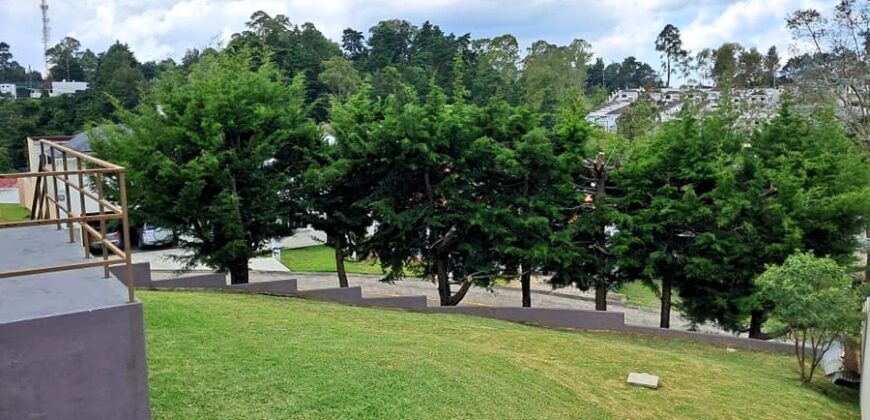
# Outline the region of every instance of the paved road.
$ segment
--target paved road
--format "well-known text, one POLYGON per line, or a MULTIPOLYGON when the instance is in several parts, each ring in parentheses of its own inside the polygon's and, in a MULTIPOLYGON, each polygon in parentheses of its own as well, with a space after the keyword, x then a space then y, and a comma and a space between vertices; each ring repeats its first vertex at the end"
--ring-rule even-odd
MULTIPOLYGON (((439 301, 436 286, 431 282, 416 278, 409 278, 393 283, 380 282, 380 276, 362 275, 348 275, 349 286, 361 286, 364 296, 373 297, 393 296, 426 295, 431 305, 437 305, 439 301)), ((532 293, 532 307, 563 308, 594 310, 594 301, 591 294, 573 290, 560 290, 558 294, 551 294, 549 290, 541 289, 532 293)), ((338 287, 338 281, 335 273, 320 273, 252 272, 249 281, 256 282, 292 278, 297 279, 301 290, 317 289, 338 287)), ((517 289, 500 287, 489 289, 473 287, 460 305, 493 306, 521 306, 521 291, 517 289)), ((627 306, 620 302, 609 301, 608 311, 625 312, 626 323, 635 325, 657 327, 659 322, 659 312, 627 306)), ((674 311, 671 316, 671 328, 687 330, 692 326, 674 311)), ((155 280, 170 278, 179 275, 172 272, 154 272, 152 275, 155 280)), ((727 333, 711 325, 702 325, 697 330, 708 332, 727 333)))

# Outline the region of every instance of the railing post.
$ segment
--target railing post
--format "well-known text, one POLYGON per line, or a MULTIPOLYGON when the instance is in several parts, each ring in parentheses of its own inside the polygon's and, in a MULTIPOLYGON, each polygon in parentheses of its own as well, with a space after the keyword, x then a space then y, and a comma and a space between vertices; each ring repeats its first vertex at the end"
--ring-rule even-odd
MULTIPOLYGON (((70 194, 69 175, 65 172, 68 171, 67 155, 64 150, 62 153, 62 160, 63 158, 62 166, 65 173, 64 176, 65 191, 66 213, 66 217, 68 218, 74 217, 72 211, 72 202, 70 194)), ((69 240, 71 244, 75 242, 73 227, 73 221, 68 220, 67 225, 69 232, 69 240)))
MULTIPOLYGON (((81 235, 82 233, 82 241, 85 257, 87 259, 91 258, 90 249, 90 235, 82 224, 81 235)), ((86 209, 85 194, 79 191, 80 205, 80 215, 83 216, 87 214, 86 209)), ((80 171, 78 174, 78 186, 82 191, 84 188, 84 176, 80 171)), ((79 172, 82 168, 82 159, 78 156, 76 157, 77 169, 79 172)), ((88 222, 82 222, 83 224, 88 222)))
POLYGON ((128 295, 128 303, 135 303, 133 272, 132 273, 129 223, 128 212, 127 193, 125 171, 122 170, 118 175, 120 195, 120 203, 123 214, 122 222, 123 228, 122 232, 124 243, 124 250, 126 262, 126 268, 128 295))
MULTIPOLYGON (((103 179, 102 174, 96 174, 95 176, 98 199, 99 211, 100 215, 104 215, 104 207, 103 202, 104 196, 103 179)), ((108 249, 102 241, 106 240, 107 228, 105 218, 100 218, 100 236, 103 261, 108 261, 108 249)), ((110 278, 110 273, 108 265, 104 265, 104 278, 110 278)))
MULTIPOLYGON (((55 216, 58 220, 57 225, 57 230, 61 230, 60 215, 60 206, 58 200, 58 190, 57 177, 56 175, 52 175, 53 192, 52 190, 55 212, 55 216)), ((52 173, 57 171, 56 164, 56 160, 54 157, 54 149, 50 147, 50 154, 49 158, 51 162, 52 173)))

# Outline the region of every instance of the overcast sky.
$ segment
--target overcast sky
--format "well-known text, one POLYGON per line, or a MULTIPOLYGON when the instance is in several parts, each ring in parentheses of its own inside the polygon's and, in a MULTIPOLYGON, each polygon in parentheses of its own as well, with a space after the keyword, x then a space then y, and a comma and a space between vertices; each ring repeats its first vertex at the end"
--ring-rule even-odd
MULTIPOLYGON (((526 0, 522 1, 472 0, 80 0, 48 0, 52 45, 65 36, 75 37, 87 48, 99 53, 116 40, 129 44, 140 61, 170 57, 178 59, 187 48, 219 45, 233 33, 242 30, 244 23, 254 11, 263 10, 272 15, 283 13, 294 23, 312 22, 330 38, 339 42, 342 29, 349 27, 365 32, 380 20, 395 18, 406 19, 417 25, 428 19, 446 31, 461 34, 469 32, 476 38, 513 33, 524 48, 539 38, 563 45, 576 37, 590 41, 596 54, 610 61, 633 55, 658 68, 659 60, 653 46, 655 37, 666 23, 673 23, 681 29, 685 48, 695 51, 733 40, 764 51, 774 44, 785 56, 791 40, 783 22, 788 13, 798 8, 815 7, 827 12, 833 7, 834 0, 597 0, 526 0)), ((0 40, 10 44, 16 61, 42 70, 40 0, 0 0, 0 40)))

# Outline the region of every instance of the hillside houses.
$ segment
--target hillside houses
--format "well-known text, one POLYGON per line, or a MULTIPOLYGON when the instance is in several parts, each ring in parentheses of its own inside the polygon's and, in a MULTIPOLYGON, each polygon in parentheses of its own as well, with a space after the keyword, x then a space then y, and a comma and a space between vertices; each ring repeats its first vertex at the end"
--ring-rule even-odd
MULTIPOLYGON (((685 87, 681 88, 646 90, 642 88, 621 90, 613 92, 605 103, 587 115, 586 120, 601 126, 608 132, 617 132, 619 117, 629 109, 631 105, 645 95, 658 110, 659 120, 665 122, 673 119, 682 108, 684 104, 690 101, 703 111, 711 111, 718 108, 723 95, 718 89, 706 87, 685 87)), ((732 92, 731 99, 737 109, 741 110, 741 119, 748 124, 753 124, 770 118, 780 102, 781 90, 770 88, 736 90, 732 92)))

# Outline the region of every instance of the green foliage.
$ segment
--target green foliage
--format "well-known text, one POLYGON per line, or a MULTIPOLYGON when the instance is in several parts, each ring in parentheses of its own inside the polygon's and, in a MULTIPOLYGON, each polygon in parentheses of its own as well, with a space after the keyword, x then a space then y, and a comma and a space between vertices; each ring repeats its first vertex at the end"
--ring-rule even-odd
MULTIPOLYGON (((795 115, 787 104, 777 117, 748 138, 734 129, 732 120, 720 114, 708 117, 683 133, 697 139, 698 143, 682 144, 684 135, 662 133, 653 137, 679 145, 674 151, 690 158, 672 155, 669 161, 675 172, 661 174, 671 182, 684 176, 682 188, 690 188, 695 193, 690 197, 703 199, 694 208, 686 210, 677 203, 660 209, 653 217, 671 214, 677 209, 693 219, 671 229, 691 232, 691 237, 683 238, 682 262, 683 278, 678 285, 683 312, 696 323, 712 320, 729 329, 745 331, 747 318, 751 315, 750 334, 758 337, 765 314, 774 304, 757 298, 753 279, 764 270, 765 264, 780 263, 796 249, 812 249, 819 255, 828 255, 843 263, 852 263, 856 239, 870 210, 870 175, 866 170, 867 157, 828 115, 809 116, 795 115)), ((629 174, 650 154, 658 154, 665 145, 641 140, 654 148, 635 152, 626 169, 629 174)), ((629 197, 639 194, 655 197, 650 204, 666 195, 654 184, 638 184, 630 187, 629 197)), ((642 172, 645 182, 655 179, 666 169, 649 167, 642 172)), ((628 210, 636 220, 646 220, 644 210, 628 210)), ((652 227, 663 230, 670 224, 663 220, 653 223, 652 227)), ((666 124, 666 132, 685 121, 666 124)), ((634 266, 626 261, 624 267, 634 266)))
POLYGON ((595 64, 589 67, 587 78, 587 90, 596 87, 604 88, 608 92, 619 89, 638 88, 656 84, 658 79, 656 72, 649 64, 638 61, 634 56, 628 56, 621 63, 615 62, 605 66, 603 59, 597 58, 595 64))
POLYGON ((364 85, 359 92, 345 101, 334 99, 330 111, 332 119, 324 134, 335 141, 332 145, 325 141, 314 155, 309 166, 305 171, 303 184, 308 207, 307 220, 309 224, 327 233, 328 243, 336 250, 335 261, 341 286, 346 287, 347 281, 344 269, 344 255, 354 251, 359 243, 365 239, 366 231, 374 221, 365 201, 377 185, 384 167, 370 159, 375 140, 371 136, 381 104, 371 101, 368 85, 364 85))
POLYGON ((666 74, 666 78, 665 87, 670 87, 671 74, 674 67, 685 67, 689 52, 683 49, 681 37, 679 29, 675 26, 671 24, 666 24, 655 40, 655 49, 661 53, 662 57, 662 66, 666 74))
POLYGON ((476 106, 465 103, 461 97, 447 98, 438 87, 433 85, 425 101, 418 100, 412 88, 407 90, 405 101, 391 96, 385 103, 378 122, 368 129, 370 163, 384 166, 377 187, 371 195, 368 204, 380 225, 366 245, 379 256, 389 278, 401 278, 408 264, 424 263, 423 275, 437 278, 442 305, 453 305, 459 302, 473 283, 484 285, 501 269, 491 250, 489 237, 483 230, 492 194, 487 188, 490 165, 499 163, 500 146, 484 134, 492 127, 476 106), (454 295, 450 290, 450 281, 462 283, 461 289, 454 295))
POLYGON ((187 76, 172 72, 160 78, 134 112, 123 112, 122 120, 124 127, 93 145, 97 155, 128 167, 132 207, 141 219, 174 229, 181 238, 181 246, 191 251, 188 263, 200 262, 221 271, 230 271, 234 282, 247 282, 247 262, 271 238, 287 235, 300 223, 303 206, 300 199, 302 174, 312 151, 320 145, 320 136, 316 127, 307 117, 303 79, 299 76, 287 87, 274 67, 267 63, 252 72, 250 56, 241 53, 202 57, 187 76))
POLYGON ((11 172, 15 170, 13 163, 8 151, 6 147, 0 147, 0 173, 11 172))
POLYGON ((0 81, 7 82, 27 82, 27 81, 39 83, 42 79, 41 74, 37 71, 30 71, 13 59, 10 45, 0 40, 0 81))
POLYGON ((328 59, 323 64, 323 70, 318 77, 320 81, 330 92, 339 98, 343 99, 357 91, 361 85, 362 81, 358 73, 353 67, 351 62, 341 56, 337 56, 328 59))
POLYGON ((560 46, 541 40, 534 42, 528 50, 527 54, 523 61, 523 71, 520 81, 522 92, 523 102, 535 110, 547 113, 553 113, 559 107, 565 105, 571 100, 584 94, 586 83, 586 67, 591 55, 591 46, 585 41, 581 39, 575 39, 568 45, 560 46))
POLYGON ((623 280, 617 269, 615 256, 611 251, 611 237, 607 232, 609 228, 620 223, 622 216, 616 207, 616 197, 611 177, 624 150, 620 144, 601 140, 602 133, 585 120, 582 102, 578 99, 560 110, 553 131, 557 164, 558 181, 556 190, 551 199, 558 210, 558 217, 552 217, 553 225, 550 241, 548 268, 555 271, 550 283, 555 287, 574 286, 584 290, 594 287, 597 293, 596 308, 604 311, 606 292, 615 287, 623 280))
POLYGON ((138 67, 139 63, 127 45, 116 41, 101 57, 95 75, 94 90, 107 93, 119 101, 127 109, 134 107, 138 101, 139 91, 139 85, 144 79, 142 74, 138 67))
POLYGON ((477 56, 477 63, 471 83, 471 94, 473 102, 481 104, 488 98, 498 98, 511 102, 515 101, 515 94, 516 84, 520 76, 519 65, 519 43, 513 35, 507 34, 490 39, 480 39, 472 41, 472 52, 477 56))
POLYGON ((815 257, 811 252, 804 253, 799 252, 788 257, 782 265, 771 265, 758 277, 757 282, 762 297, 775 305, 771 313, 772 317, 782 325, 784 329, 779 333, 788 337, 795 342, 795 353, 800 364, 801 378, 804 382, 810 382, 822 357, 836 339, 845 334, 857 332, 861 317, 860 301, 852 285, 853 279, 846 268, 839 265, 832 259, 815 257), (806 353, 809 345, 810 354, 806 353))
POLYGON ((84 74, 80 59, 82 55, 80 51, 81 45, 79 41, 71 37, 65 37, 59 43, 45 51, 48 60, 52 65, 49 70, 53 80, 79 81, 84 80, 84 74))
POLYGON ((693 280, 690 276, 696 263, 694 243, 704 237, 704 233, 715 221, 715 205, 712 194, 724 159, 722 152, 724 146, 733 139, 721 121, 715 118, 701 119, 685 111, 680 119, 667 123, 656 133, 633 143, 631 156, 622 169, 614 174, 614 180, 626 193, 619 206, 627 216, 614 239, 614 251, 620 256, 618 264, 624 275, 629 278, 662 279, 662 316, 660 325, 667 328, 669 321, 672 288, 680 289, 693 280))
POLYGON ((648 94, 643 93, 638 100, 632 103, 617 119, 617 130, 618 134, 628 139, 635 139, 652 133, 659 124, 659 113, 648 94))

